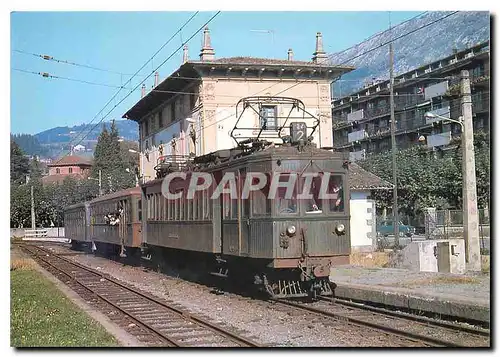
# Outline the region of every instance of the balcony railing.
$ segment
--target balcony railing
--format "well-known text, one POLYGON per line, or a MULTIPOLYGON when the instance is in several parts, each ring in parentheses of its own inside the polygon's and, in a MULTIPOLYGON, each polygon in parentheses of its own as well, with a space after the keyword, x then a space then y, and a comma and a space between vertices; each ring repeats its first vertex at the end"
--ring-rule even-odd
POLYGON ((350 142, 363 140, 365 138, 369 136, 365 130, 357 130, 359 131, 355 131, 348 134, 348 141, 350 142))

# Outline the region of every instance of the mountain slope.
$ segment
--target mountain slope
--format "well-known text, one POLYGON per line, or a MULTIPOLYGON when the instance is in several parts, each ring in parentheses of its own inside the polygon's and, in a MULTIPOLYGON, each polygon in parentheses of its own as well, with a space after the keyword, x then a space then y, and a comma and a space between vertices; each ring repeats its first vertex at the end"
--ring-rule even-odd
MULTIPOLYGON (((454 48, 460 50, 490 39, 490 14, 486 12, 467 12, 463 11, 453 15, 395 41, 393 45, 394 49, 394 71, 395 75, 404 73, 412 69, 446 56, 452 54, 454 48)), ((453 12, 447 12, 429 12, 408 22, 396 27, 389 31, 374 36, 367 41, 346 51, 334 54, 329 57, 332 64, 341 64, 354 66, 356 70, 343 76, 341 80, 334 85, 334 96, 339 97, 347 95, 361 89, 365 83, 370 81, 374 78, 382 80, 389 79, 389 46, 384 46, 352 60, 352 58, 382 44, 441 18, 453 12)))
MULTIPOLYGON (((42 144, 67 143, 74 140, 73 145, 75 145, 85 136, 84 142, 92 141, 96 141, 104 125, 109 129, 112 122, 106 122, 96 126, 88 135, 86 135, 95 124, 83 124, 70 127, 57 127, 35 134, 36 139, 42 144)), ((115 120, 117 127, 120 136, 127 140, 134 141, 138 141, 138 126, 136 122, 129 120, 115 120)))

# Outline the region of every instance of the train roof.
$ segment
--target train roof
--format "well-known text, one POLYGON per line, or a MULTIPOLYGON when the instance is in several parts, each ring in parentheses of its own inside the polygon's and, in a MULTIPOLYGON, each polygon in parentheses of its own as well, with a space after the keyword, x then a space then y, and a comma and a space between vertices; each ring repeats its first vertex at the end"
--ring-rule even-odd
POLYGON ((133 187, 135 188, 130 188, 118 191, 110 194, 104 195, 94 199, 89 202, 92 204, 118 198, 123 197, 134 195, 140 195, 141 191, 140 187, 133 187))
POLYGON ((65 210, 68 211, 66 210, 71 210, 83 207, 90 202, 88 201, 84 202, 80 202, 66 207, 65 210))

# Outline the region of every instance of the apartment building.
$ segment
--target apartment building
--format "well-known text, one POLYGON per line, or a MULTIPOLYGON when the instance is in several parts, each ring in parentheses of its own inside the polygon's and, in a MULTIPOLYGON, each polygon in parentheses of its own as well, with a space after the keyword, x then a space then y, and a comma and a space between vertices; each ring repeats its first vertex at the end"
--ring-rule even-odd
MULTIPOLYGON (((450 147, 455 140, 460 138, 460 125, 453 123, 424 117, 427 111, 446 117, 457 119, 461 116, 460 95, 460 70, 469 70, 471 81, 474 131, 489 130, 490 49, 489 41, 461 51, 454 50, 451 55, 395 77, 394 94, 396 129, 396 144, 398 149, 405 149, 417 144, 424 145, 433 150, 442 150, 450 147)), ((335 149, 350 152, 351 160, 361 160, 366 154, 383 152, 391 149, 389 80, 368 85, 364 88, 350 95, 332 99, 333 145, 335 149)))

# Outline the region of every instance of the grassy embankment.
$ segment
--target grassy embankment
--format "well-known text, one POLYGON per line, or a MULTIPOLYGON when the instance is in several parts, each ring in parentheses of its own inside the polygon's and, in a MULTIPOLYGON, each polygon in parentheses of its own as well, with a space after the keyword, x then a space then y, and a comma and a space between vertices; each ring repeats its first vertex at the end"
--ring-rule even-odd
POLYGON ((44 277, 41 273, 34 269, 34 265, 32 259, 12 259, 11 267, 11 347, 103 347, 120 346, 115 338, 111 335, 97 322, 81 310, 58 289, 55 284, 44 277))

